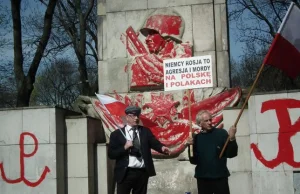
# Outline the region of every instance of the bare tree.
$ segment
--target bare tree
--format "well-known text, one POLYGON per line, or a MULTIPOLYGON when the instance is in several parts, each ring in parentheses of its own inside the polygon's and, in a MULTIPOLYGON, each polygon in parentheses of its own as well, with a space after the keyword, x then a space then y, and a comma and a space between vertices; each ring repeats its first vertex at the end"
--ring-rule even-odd
MULTIPOLYGON (((237 35, 238 37, 238 41, 245 43, 246 47, 240 60, 236 61, 232 60, 232 84, 247 87, 251 86, 256 76, 258 69, 261 65, 270 45, 271 44, 291 2, 293 2, 299 6, 300 0, 228 0, 229 12, 229 21, 235 24, 238 31, 237 35)), ((272 91, 294 89, 300 88, 299 79, 293 80, 285 75, 285 73, 272 66, 265 66, 265 67, 259 79, 257 86, 257 90, 262 91, 272 91)))
POLYGON ((0 51, 2 51, 9 42, 8 38, 6 38, 6 36, 9 32, 10 31, 6 30, 8 27, 9 19, 7 14, 8 10, 7 7, 6 7, 1 4, 0 5, 0 30, 1 28, 0 33, 0 51))
POLYGON ((235 24, 238 30, 238 40, 247 44, 250 43, 254 43, 263 47, 270 45, 272 41, 275 36, 284 16, 285 15, 290 4, 292 2, 299 6, 300 0, 228 0, 229 12, 229 21, 235 24))
POLYGON ((97 63, 98 59, 97 54, 97 28, 96 1, 94 0, 72 0, 60 0, 58 3, 58 8, 55 14, 55 20, 56 30, 53 34, 52 39, 56 46, 55 48, 63 48, 71 45, 78 60, 78 70, 80 75, 81 87, 81 95, 93 95, 97 91, 98 85, 97 80, 91 80, 89 73, 89 68, 88 64, 95 64, 89 67, 93 67, 96 72, 97 70, 97 63), (64 29, 64 32, 67 37, 61 35, 61 33, 55 33, 63 31, 60 29, 64 29))
POLYGON ((48 5, 45 1, 41 0, 39 1, 47 5, 43 18, 44 19, 44 23, 41 36, 40 35, 33 59, 32 59, 28 68, 28 74, 25 73, 24 64, 23 41, 22 40, 22 29, 21 6, 21 0, 11 0, 11 10, 13 27, 14 63, 14 72, 17 88, 17 106, 20 107, 25 106, 29 106, 30 97, 32 92, 34 88, 33 85, 35 81, 35 77, 46 47, 51 33, 53 16, 54 12, 57 2, 57 0, 48 0, 48 5))
POLYGON ((38 73, 37 80, 35 84, 35 88, 32 94, 31 99, 31 105, 57 105, 61 107, 68 108, 72 108, 72 104, 77 97, 80 93, 80 85, 82 84, 79 79, 79 74, 76 68, 76 63, 71 62, 70 60, 64 59, 60 59, 49 65, 46 65, 40 73, 38 73))
POLYGON ((16 103, 16 95, 15 86, 16 86, 14 77, 13 72, 12 64, 2 63, 0 65, 0 78, 1 76, 0 83, 0 107, 3 108, 8 108, 15 107, 16 103))
MULTIPOLYGON (((236 60, 231 59, 231 78, 232 86, 240 86, 244 88, 249 88, 253 83, 257 75, 257 73, 262 64, 261 64, 268 50, 268 48, 261 49, 256 47, 253 43, 246 46, 245 53, 239 61, 234 61, 236 60)), ((278 69, 272 66, 265 66, 261 75, 258 80, 255 90, 263 92, 270 91, 274 91, 295 89, 300 88, 300 84, 299 79, 292 79, 285 75, 285 73, 278 69)))
MULTIPOLYGON (((14 107, 16 102, 15 94, 16 94, 14 90, 15 86, 15 83, 13 73, 13 66, 10 62, 2 60, 0 63, 0 107, 3 108, 14 107)), ((9 32, 7 29, 9 28, 9 19, 8 15, 9 11, 7 7, 2 4, 0 4, 0 51, 3 56, 3 52, 5 52, 7 47, 10 43, 8 38, 7 37, 7 36, 9 32)))

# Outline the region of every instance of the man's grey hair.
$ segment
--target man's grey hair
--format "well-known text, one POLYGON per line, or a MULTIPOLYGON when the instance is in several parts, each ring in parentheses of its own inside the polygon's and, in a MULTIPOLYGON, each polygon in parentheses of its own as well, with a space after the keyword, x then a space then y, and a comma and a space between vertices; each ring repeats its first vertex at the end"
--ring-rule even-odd
POLYGON ((196 116, 196 123, 199 125, 202 120, 202 115, 205 113, 211 115, 211 113, 207 110, 202 110, 198 112, 196 116))

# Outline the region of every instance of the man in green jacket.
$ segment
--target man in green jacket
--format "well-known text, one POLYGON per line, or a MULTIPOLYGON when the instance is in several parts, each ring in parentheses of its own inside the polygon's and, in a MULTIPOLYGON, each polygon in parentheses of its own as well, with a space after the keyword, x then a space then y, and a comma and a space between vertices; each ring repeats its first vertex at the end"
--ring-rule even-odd
POLYGON ((236 127, 232 126, 228 132, 224 129, 219 129, 212 126, 212 116, 210 112, 205 110, 199 112, 196 117, 196 122, 201 128, 201 132, 196 135, 192 138, 188 138, 187 144, 193 145, 193 156, 191 156, 189 149, 189 157, 190 163, 196 165, 195 172, 195 177, 197 180, 198 194, 230 194, 228 182, 228 178, 230 174, 227 167, 227 158, 232 158, 237 156, 238 150, 238 146, 235 137, 236 131, 236 127), (229 136, 230 140, 221 159, 219 157, 222 149, 228 137, 229 136))

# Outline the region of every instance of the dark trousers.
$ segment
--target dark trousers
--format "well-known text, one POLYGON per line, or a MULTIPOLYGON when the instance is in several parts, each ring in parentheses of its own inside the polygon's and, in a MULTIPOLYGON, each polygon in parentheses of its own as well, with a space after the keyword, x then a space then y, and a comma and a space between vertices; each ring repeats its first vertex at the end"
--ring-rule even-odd
POLYGON ((230 194, 230 192, 228 182, 228 178, 221 178, 219 179, 197 179, 198 194, 230 194))
POLYGON ((125 176, 122 182, 118 183, 117 184, 117 194, 130 194, 130 193, 132 189, 132 194, 146 194, 147 192, 147 186, 149 177, 148 174, 144 168, 140 169, 130 168, 128 168, 125 176))

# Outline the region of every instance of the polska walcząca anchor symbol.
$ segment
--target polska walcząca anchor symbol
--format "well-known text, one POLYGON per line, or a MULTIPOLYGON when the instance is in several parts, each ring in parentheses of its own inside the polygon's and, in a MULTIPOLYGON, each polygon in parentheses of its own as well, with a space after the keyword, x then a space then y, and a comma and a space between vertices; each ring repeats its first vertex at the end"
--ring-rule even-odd
POLYGON ((300 167, 300 162, 294 161, 294 152, 293 147, 291 143, 291 137, 294 136, 298 132, 300 132, 300 116, 296 122, 292 125, 288 109, 300 108, 300 101, 293 99, 278 99, 276 100, 270 100, 262 103, 261 113, 270 110, 275 110, 279 125, 278 140, 278 152, 277 157, 273 159, 268 161, 263 157, 261 152, 258 148, 257 144, 251 143, 251 147, 257 159, 267 167, 272 169, 284 162, 295 168, 300 167))
POLYGON ((27 132, 23 132, 20 136, 19 147, 20 145, 20 177, 16 179, 13 180, 6 177, 4 169, 4 165, 2 161, 0 164, 0 175, 5 182, 10 184, 14 184, 18 183, 23 182, 28 186, 31 187, 35 187, 42 183, 42 182, 46 177, 47 173, 51 172, 50 171, 50 169, 46 166, 43 171, 41 176, 40 177, 36 182, 32 182, 26 179, 25 174, 25 168, 24 159, 27 158, 31 157, 35 155, 38 149, 38 141, 36 137, 31 133, 27 132), (30 136, 34 141, 34 150, 30 153, 29 154, 25 153, 24 146, 24 140, 25 136, 30 136))

